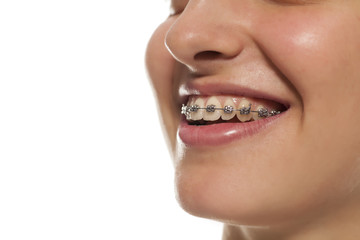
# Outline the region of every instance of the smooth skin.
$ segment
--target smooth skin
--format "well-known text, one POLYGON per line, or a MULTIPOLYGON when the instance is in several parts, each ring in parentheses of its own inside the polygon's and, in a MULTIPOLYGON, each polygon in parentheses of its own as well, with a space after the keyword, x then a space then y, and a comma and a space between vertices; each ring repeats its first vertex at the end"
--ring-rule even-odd
POLYGON ((173 158, 176 174, 177 199, 182 207, 191 214, 224 222, 223 240, 239 239, 254 240, 270 239, 283 240, 345 240, 360 239, 360 116, 360 7, 360 0, 172 0, 172 14, 157 29, 149 42, 146 58, 147 68, 159 106, 162 122, 173 158), (193 147, 184 145, 177 136, 180 114, 179 87, 190 81, 205 84, 236 84, 270 92, 286 100, 291 106, 276 128, 228 144, 211 147, 193 147))

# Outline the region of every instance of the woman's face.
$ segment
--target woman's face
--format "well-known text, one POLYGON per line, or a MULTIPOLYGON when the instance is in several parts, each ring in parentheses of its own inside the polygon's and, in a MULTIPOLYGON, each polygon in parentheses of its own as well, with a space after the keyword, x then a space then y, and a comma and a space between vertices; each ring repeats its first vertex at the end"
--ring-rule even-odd
MULTIPOLYGON (((263 225, 277 224, 286 221, 302 221, 345 205, 349 206, 359 196, 360 168, 360 52, 360 0, 172 0, 173 14, 160 25, 149 42, 146 60, 149 75, 155 91, 163 124, 173 156, 176 173, 176 186, 178 200, 184 209, 195 215, 238 224, 263 225), (228 120, 232 115, 218 109, 213 113, 201 108, 187 119, 180 112, 182 103, 191 106, 196 104, 203 107, 213 104, 217 107, 232 106, 236 109, 252 104, 252 110, 256 111, 260 105, 270 110, 280 110, 282 114, 250 121, 240 122, 237 117, 249 117, 238 112, 232 120, 228 120), (225 120, 211 121, 221 117, 225 120)), ((254 117, 258 116, 258 112, 250 112, 254 117)))

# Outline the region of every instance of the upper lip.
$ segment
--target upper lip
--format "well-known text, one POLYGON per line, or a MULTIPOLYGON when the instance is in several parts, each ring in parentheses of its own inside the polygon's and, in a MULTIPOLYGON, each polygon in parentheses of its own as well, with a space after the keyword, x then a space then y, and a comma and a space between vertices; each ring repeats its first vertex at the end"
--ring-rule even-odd
POLYGON ((195 80, 193 81, 189 81, 179 86, 179 98, 180 104, 185 104, 190 96, 198 95, 199 96, 205 96, 228 95, 232 95, 270 100, 281 104, 288 108, 290 107, 290 102, 286 99, 282 98, 279 94, 277 94, 273 91, 266 89, 261 89, 255 85, 245 86, 241 85, 218 80, 214 81, 210 80, 210 81, 195 80))

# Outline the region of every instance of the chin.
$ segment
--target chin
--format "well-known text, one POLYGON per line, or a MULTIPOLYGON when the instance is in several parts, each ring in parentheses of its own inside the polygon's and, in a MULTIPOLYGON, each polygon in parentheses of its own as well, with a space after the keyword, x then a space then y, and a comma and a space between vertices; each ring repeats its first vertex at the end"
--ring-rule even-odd
MULTIPOLYGON (((333 187, 335 183, 330 181, 323 184, 313 181, 301 181, 296 174, 281 174, 275 167, 272 172, 267 163, 261 168, 252 162, 252 167, 246 167, 246 160, 243 160, 243 164, 239 163, 234 164, 235 160, 242 162, 238 159, 225 159, 221 155, 217 157, 211 154, 188 156, 176 165, 176 174, 175 183, 178 202, 185 211, 195 216, 216 220, 224 223, 259 227, 266 226, 278 226, 286 224, 299 224, 322 214, 344 200, 337 197, 333 187)), ((273 159, 265 159, 269 162, 273 159)))

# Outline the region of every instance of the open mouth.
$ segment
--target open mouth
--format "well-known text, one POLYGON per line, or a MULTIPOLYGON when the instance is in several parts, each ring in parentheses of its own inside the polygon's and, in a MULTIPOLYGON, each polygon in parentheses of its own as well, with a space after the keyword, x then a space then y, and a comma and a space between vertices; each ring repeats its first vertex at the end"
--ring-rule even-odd
POLYGON ((188 100, 187 104, 182 106, 182 114, 184 114, 189 125, 201 126, 208 125, 212 125, 222 123, 243 123, 256 121, 274 116, 286 111, 287 107, 282 104, 269 100, 243 97, 223 96, 191 96, 188 100))

